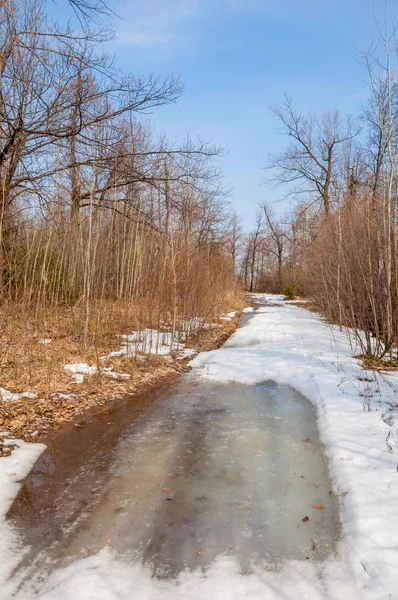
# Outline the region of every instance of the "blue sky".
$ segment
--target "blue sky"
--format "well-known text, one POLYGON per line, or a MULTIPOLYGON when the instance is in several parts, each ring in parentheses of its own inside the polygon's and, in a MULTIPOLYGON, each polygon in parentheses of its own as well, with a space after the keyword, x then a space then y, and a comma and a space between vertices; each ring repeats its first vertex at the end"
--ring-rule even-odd
MULTIPOLYGON (((296 106, 302 111, 338 108, 342 114, 349 112, 356 113, 366 99, 367 87, 365 71, 359 60, 360 51, 369 47, 375 32, 373 6, 378 16, 382 15, 385 0, 255 0, 109 0, 120 18, 113 21, 117 37, 110 47, 120 67, 127 71, 160 74, 175 73, 180 75, 185 85, 185 92, 176 105, 162 108, 153 114, 152 121, 171 137, 184 137, 187 132, 226 146, 229 155, 219 160, 225 174, 225 184, 232 189, 231 201, 247 226, 251 225, 256 204, 262 200, 274 201, 283 196, 283 192, 262 184, 264 173, 261 168, 267 152, 276 152, 283 147, 285 140, 268 106, 280 103, 286 90, 293 98, 296 106)), ((389 13, 392 19, 398 20, 398 2, 389 1, 389 13)), ((283 211, 285 204, 277 204, 277 211, 283 211)))

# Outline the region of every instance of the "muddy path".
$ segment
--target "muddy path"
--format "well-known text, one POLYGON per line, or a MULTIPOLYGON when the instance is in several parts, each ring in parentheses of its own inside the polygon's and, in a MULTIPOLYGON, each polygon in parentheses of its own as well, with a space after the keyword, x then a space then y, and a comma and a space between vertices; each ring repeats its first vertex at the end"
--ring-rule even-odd
MULTIPOLYGON (((174 578, 182 571, 208 568, 220 554, 236 557, 243 574, 256 564, 276 568, 281 559, 323 561, 335 550, 340 534, 337 498, 332 493, 326 460, 319 437, 315 410, 308 400, 292 388, 268 381, 256 386, 211 383, 197 376, 193 371, 161 393, 155 393, 133 407, 128 404, 99 417, 80 430, 72 428, 55 437, 26 480, 8 515, 22 542, 30 547, 14 577, 20 579, 20 589, 43 580, 51 571, 79 558, 90 556, 109 546, 123 561, 144 563, 157 578, 174 578)), ((244 314, 241 325, 251 318, 244 314)))
POLYGON ((76 423, 69 424, 42 441, 48 446, 23 482, 19 492, 8 512, 7 517, 18 529, 25 545, 31 546, 32 550, 25 562, 64 536, 64 532, 75 523, 81 514, 99 498, 109 475, 109 469, 112 463, 117 445, 124 430, 132 425, 145 413, 149 413, 150 408, 158 399, 174 389, 180 377, 179 373, 174 373, 157 386, 149 386, 140 393, 133 396, 115 399, 106 408, 92 409, 80 415, 76 423))

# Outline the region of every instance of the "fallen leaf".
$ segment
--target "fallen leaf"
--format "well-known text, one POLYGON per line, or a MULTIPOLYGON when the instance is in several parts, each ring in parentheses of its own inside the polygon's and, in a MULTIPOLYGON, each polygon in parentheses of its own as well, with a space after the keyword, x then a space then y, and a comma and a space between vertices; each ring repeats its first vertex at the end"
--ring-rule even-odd
POLYGON ((300 478, 305 478, 305 476, 301 475, 300 478))
POLYGON ((301 440, 302 442, 307 443, 309 442, 309 438, 305 438, 301 440))
POLYGON ((251 571, 249 569, 245 574, 245 576, 248 576, 249 575, 251 571))
POLYGON ((172 488, 164 488, 164 491, 167 492, 173 491, 172 490, 172 488))
POLYGON ((112 541, 111 537, 110 539, 107 540, 107 543, 111 543, 112 541))
POLYGON ((203 551, 199 551, 198 554, 199 555, 203 555, 204 552, 203 551))
POLYGON ((322 505, 314 505, 313 508, 317 510, 323 510, 324 508, 324 506, 322 505))
POLYGON ((149 545, 151 541, 151 538, 150 538, 147 543, 147 545, 149 545))
POLYGON ((307 516, 306 516, 302 519, 302 523, 303 522, 305 523, 309 521, 309 517, 307 516))

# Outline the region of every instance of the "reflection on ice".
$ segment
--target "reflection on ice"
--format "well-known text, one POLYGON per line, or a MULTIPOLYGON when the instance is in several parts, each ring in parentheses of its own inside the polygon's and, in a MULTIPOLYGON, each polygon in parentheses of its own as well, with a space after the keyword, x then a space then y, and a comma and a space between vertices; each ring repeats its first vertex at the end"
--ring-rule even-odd
POLYGON ((318 438, 315 412, 309 401, 291 388, 268 382, 258 386, 224 385, 196 381, 189 375, 171 396, 159 403, 139 429, 135 425, 121 436, 103 493, 87 511, 86 516, 64 541, 53 547, 52 556, 58 566, 73 557, 89 555, 108 545, 123 555, 146 563, 157 577, 173 577, 183 570, 209 567, 219 554, 235 556, 243 573, 253 564, 274 564, 280 559, 322 560, 334 550, 339 534, 337 501, 331 491, 323 450, 318 438))

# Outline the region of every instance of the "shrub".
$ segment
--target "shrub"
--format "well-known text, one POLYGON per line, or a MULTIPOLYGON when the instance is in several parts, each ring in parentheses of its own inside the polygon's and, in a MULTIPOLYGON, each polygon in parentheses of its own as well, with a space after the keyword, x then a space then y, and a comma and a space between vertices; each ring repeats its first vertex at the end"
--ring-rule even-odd
POLYGON ((296 289, 294 285, 292 284, 288 284, 283 288, 282 292, 287 300, 294 300, 296 296, 296 289))

